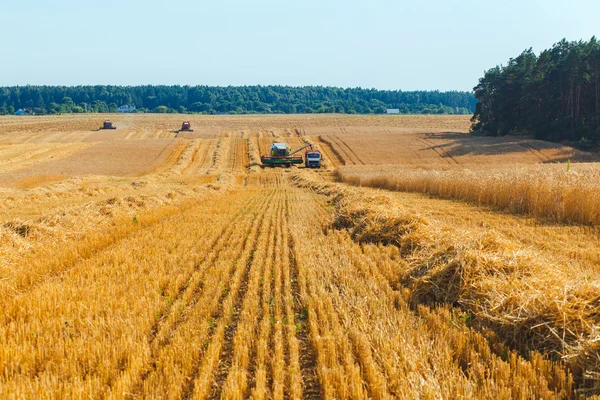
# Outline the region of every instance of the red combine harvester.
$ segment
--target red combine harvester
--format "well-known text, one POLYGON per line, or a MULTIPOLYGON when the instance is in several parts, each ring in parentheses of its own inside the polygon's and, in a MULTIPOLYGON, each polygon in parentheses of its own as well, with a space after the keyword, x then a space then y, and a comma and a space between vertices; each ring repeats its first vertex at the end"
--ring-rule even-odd
POLYGON ((103 126, 98 130, 104 130, 117 129, 110 120, 106 120, 103 122, 103 126))
POLYGON ((178 131, 183 132, 193 132, 193 130, 189 121, 184 121, 182 124, 181 129, 178 131))
POLYGON ((194 132, 192 128, 191 127, 191 123, 188 121, 184 121, 182 124, 180 129, 178 130, 170 131, 176 134, 175 137, 181 132, 194 132))

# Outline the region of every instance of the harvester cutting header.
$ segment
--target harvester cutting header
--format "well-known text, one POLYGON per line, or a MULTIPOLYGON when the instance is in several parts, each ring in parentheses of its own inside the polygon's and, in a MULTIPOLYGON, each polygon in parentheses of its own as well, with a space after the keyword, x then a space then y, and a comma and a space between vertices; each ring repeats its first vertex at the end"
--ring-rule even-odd
POLYGON ((261 161, 263 165, 272 167, 279 166, 289 167, 294 164, 305 164, 306 167, 312 167, 319 168, 321 164, 321 153, 317 150, 313 150, 313 145, 310 143, 294 151, 290 151, 285 143, 273 143, 270 148, 270 156, 261 155, 261 161), (303 155, 294 155, 309 147, 311 151, 307 150, 305 155, 306 159, 301 156, 303 155))

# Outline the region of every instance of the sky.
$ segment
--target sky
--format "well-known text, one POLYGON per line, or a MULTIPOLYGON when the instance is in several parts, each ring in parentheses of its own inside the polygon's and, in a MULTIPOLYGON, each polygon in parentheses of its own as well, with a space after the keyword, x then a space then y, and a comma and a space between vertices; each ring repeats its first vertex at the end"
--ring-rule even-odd
POLYGON ((177 85, 313 85, 372 88, 390 90, 471 90, 486 70, 509 60, 530 47, 538 53, 564 38, 568 40, 587 40, 595 35, 600 36, 600 0, 505 0, 501 1, 471 0, 418 0, 406 1, 304 0, 300 1, 248 0, 195 1, 191 0, 109 0, 97 1, 67 0, 30 0, 26 2, 0 0, 0 86, 25 85, 129 85, 156 84, 177 85))

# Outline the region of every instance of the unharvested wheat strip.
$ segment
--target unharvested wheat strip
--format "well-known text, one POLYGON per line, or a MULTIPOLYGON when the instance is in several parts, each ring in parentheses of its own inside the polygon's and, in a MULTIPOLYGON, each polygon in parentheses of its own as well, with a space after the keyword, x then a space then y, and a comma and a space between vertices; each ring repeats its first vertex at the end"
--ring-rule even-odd
MULTIPOLYGON (((176 350, 166 349, 171 343, 175 336, 182 336, 178 331, 193 332, 189 325, 196 323, 200 325, 207 321, 213 307, 204 306, 209 300, 214 302, 218 298, 208 283, 216 282, 220 285, 220 279, 213 279, 218 275, 213 272, 215 261, 227 246, 231 251, 238 246, 236 240, 241 241, 245 235, 234 235, 239 227, 250 228, 252 218, 249 213, 253 213, 258 197, 243 198, 246 203, 242 205, 240 210, 227 222, 223 220, 212 230, 207 226, 205 237, 199 237, 197 250, 200 254, 204 254, 204 258, 198 261, 193 269, 187 277, 180 279, 181 283, 173 296, 168 296, 169 302, 168 307, 160 313, 164 315, 150 331, 150 340, 151 352, 148 359, 139 367, 152 370, 142 373, 141 368, 135 371, 130 369, 124 375, 113 387, 111 396, 120 393, 137 393, 141 391, 141 386, 145 386, 143 393, 169 393, 166 389, 162 390, 165 381, 172 381, 174 374, 163 373, 158 383, 154 384, 157 366, 165 367, 169 365, 174 366, 181 362, 181 357, 176 357, 169 362, 164 361, 163 353, 170 354, 180 354, 176 350), (199 322, 192 319, 199 311, 201 312, 199 322), (198 299, 208 294, 208 298, 198 299), (209 275, 211 279, 205 279, 209 275)), ((227 270, 224 268, 215 272, 219 273, 227 270)), ((179 352, 184 355, 190 352, 179 352)))
MULTIPOLYGON (((267 227, 266 215, 272 201, 272 195, 267 195, 268 203, 265 210, 261 211, 260 215, 253 227, 245 246, 242 254, 238 259, 235 272, 229 283, 227 296, 221 303, 221 313, 215 318, 216 323, 201 359, 198 359, 189 384, 184 389, 182 396, 186 398, 205 398, 210 394, 214 380, 214 376, 220 357, 225 338, 225 334, 232 320, 237 309, 239 309, 242 298, 246 289, 243 285, 248 279, 259 233, 267 227)), ((230 329, 227 334, 232 334, 230 329)))
POLYGON ((232 353, 230 357, 225 353, 223 366, 227 365, 231 357, 231 365, 228 371, 222 371, 226 374, 226 378, 220 385, 218 375, 216 384, 222 387, 212 396, 216 398, 237 399, 245 398, 248 385, 248 374, 249 358, 255 341, 252 339, 255 335, 257 320, 259 309, 260 290, 262 286, 261 278, 264 274, 264 269, 269 268, 268 245, 276 234, 277 215, 282 206, 281 194, 279 190, 275 194, 275 204, 271 209, 269 215, 270 220, 269 227, 259 237, 257 244, 257 251, 253 260, 249 277, 247 289, 232 343, 232 353))

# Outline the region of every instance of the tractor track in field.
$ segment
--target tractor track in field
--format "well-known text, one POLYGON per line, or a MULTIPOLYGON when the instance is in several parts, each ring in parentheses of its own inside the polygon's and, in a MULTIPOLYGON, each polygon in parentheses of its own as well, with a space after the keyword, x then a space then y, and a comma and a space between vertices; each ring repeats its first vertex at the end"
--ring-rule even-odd
POLYGON ((352 158, 351 154, 349 154, 346 150, 339 142, 339 138, 335 135, 330 135, 331 140, 331 144, 332 148, 337 147, 336 149, 336 153, 340 156, 340 158, 344 160, 344 165, 355 165, 356 163, 352 158))
POLYGON ((441 158, 445 160, 448 164, 453 165, 460 165, 460 163, 451 155, 442 148, 429 140, 425 138, 417 138, 417 140, 421 142, 427 146, 429 146, 429 149, 433 151, 441 158))
POLYGON ((338 165, 333 165, 335 168, 339 165, 346 165, 346 161, 342 155, 335 148, 330 140, 325 139, 321 134, 318 138, 319 145, 320 145, 326 154, 328 159, 333 154, 332 160, 334 158, 338 161, 338 165))
MULTIPOLYGON (((360 164, 364 165, 365 163, 364 162, 353 149, 344 142, 340 137, 336 135, 336 139, 339 141, 340 145, 342 145, 347 149, 346 153, 349 155, 354 157, 357 161, 352 160, 354 161, 353 162, 358 165, 360 164)), ((345 130, 343 132, 347 133, 345 130)))
POLYGON ((552 159, 546 155, 533 145, 534 144, 528 143, 520 143, 520 146, 526 149, 527 150, 536 157, 543 163, 553 162, 552 161, 552 159))

